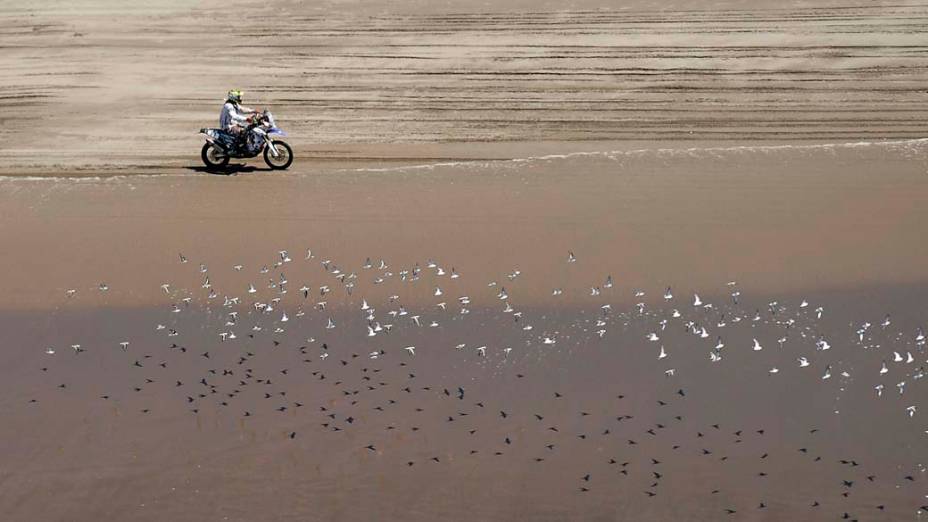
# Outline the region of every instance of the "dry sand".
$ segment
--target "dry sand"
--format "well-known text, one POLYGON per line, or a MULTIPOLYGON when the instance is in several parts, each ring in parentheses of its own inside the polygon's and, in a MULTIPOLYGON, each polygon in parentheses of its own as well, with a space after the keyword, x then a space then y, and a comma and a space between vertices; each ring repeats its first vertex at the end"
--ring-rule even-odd
POLYGON ((225 91, 233 87, 245 89, 247 104, 271 107, 291 136, 304 170, 315 171, 328 162, 393 161, 406 163, 439 158, 520 157, 543 150, 559 152, 591 148, 591 142, 689 140, 795 140, 846 141, 923 137, 926 133, 926 7, 923 3, 867 2, 661 2, 505 2, 484 5, 471 2, 197 2, 162 1, 128 7, 122 1, 39 2, 0 5, 0 104, 0 174, 68 175, 178 171, 179 167, 199 164, 199 127, 214 126, 225 91))
POLYGON ((357 2, 242 4, 165 2, 139 9, 112 2, 44 2, 0 5, 0 120, 0 419, 0 519, 17 521, 176 520, 461 520, 919 520, 928 516, 924 382, 928 287, 928 141, 924 141, 925 4, 703 3, 508 2, 504 5, 357 2), (225 177, 198 170, 196 128, 212 124, 222 93, 233 84, 275 111, 296 149, 297 161, 285 174, 245 167, 225 177), (393 324, 370 338, 367 326, 393 324), (709 362, 720 339, 722 360, 709 362))

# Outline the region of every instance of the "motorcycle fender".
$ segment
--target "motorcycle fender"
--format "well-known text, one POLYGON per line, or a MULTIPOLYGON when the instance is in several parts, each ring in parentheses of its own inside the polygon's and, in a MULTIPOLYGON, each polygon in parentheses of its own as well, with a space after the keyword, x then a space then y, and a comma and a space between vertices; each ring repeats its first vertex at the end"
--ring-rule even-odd
POLYGON ((218 145, 223 148, 221 143, 217 143, 217 137, 212 129, 203 128, 199 131, 210 144, 218 145))

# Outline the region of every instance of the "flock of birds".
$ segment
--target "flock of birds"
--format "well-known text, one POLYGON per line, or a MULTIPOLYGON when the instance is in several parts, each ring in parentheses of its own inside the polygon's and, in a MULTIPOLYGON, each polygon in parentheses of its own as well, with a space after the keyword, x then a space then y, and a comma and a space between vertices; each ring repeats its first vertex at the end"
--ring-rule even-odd
MULTIPOLYGON (((531 369, 553 353, 579 357, 590 346, 604 346, 618 339, 657 369, 653 379, 672 384, 683 373, 700 371, 697 363, 714 369, 746 354, 778 353, 777 362, 763 367, 765 379, 796 371, 825 385, 838 380, 841 391, 861 372, 875 378, 871 394, 878 398, 891 394, 898 400, 888 403, 911 423, 918 422, 918 385, 926 371, 926 334, 920 327, 908 332, 896 329, 890 315, 851 326, 847 341, 829 338, 816 327, 828 310, 805 300, 790 305, 774 301, 749 311, 743 304, 740 286, 732 280, 718 303, 668 287, 650 303, 644 291, 631 290, 636 303, 622 310, 608 301, 618 290, 610 274, 584 289, 551 288, 551 299, 583 291, 586 305, 573 308, 576 318, 556 320, 517 304, 521 270, 510 270, 496 281, 481 282, 478 297, 463 294, 458 269, 432 261, 394 268, 386 261, 366 259, 359 267, 347 269, 308 251, 294 259, 283 249, 257 270, 234 264, 232 276, 258 278, 236 288, 216 282, 228 278, 180 255, 178 259, 200 283, 190 288, 166 280, 159 288, 168 304, 163 320, 152 325, 157 347, 145 337, 120 339, 111 348, 73 341, 65 350, 47 345, 44 372, 90 350, 107 350, 124 359, 134 381, 129 389, 107 391, 99 399, 128 401, 142 390, 168 387, 190 414, 219 410, 243 418, 304 411, 319 422, 286 431, 285 439, 355 430, 370 435, 357 451, 380 455, 389 452, 409 454, 405 467, 446 462, 447 454, 422 455, 418 447, 405 448, 392 439, 377 439, 376 431, 423 430, 425 415, 471 445, 455 448, 459 455, 504 457, 517 454, 538 465, 551 460, 561 449, 607 439, 617 451, 603 463, 610 478, 636 479, 644 498, 659 497, 676 454, 718 462, 749 458, 760 481, 769 475, 766 464, 775 459, 797 459, 810 467, 827 460, 828 436, 818 426, 807 426, 802 438, 809 441, 787 457, 770 448, 770 426, 742 427, 690 418, 689 389, 673 384, 644 408, 662 412, 658 423, 623 404, 629 391, 601 397, 623 413, 606 416, 583 409, 570 413, 574 420, 558 424, 571 391, 547 389, 516 411, 479 382, 455 382, 452 371, 439 376, 426 373, 446 359, 473 364, 476 374, 514 367, 507 379, 529 381, 531 369), (878 366, 864 369, 829 354, 853 349, 880 354, 878 366), (306 267, 320 269, 315 284, 290 281, 306 267), (312 390, 301 397, 284 385, 298 381, 312 390), (514 448, 536 438, 539 442, 523 454, 514 448), (452 332, 468 342, 447 341, 452 332), (741 456, 738 445, 752 448, 741 456)), ((844 475, 834 480, 839 501, 868 486, 898 489, 923 482, 926 469, 921 463, 892 477, 868 471, 866 458, 835 458, 844 475)), ((595 492, 600 473, 579 474, 571 488, 579 494, 595 492)), ((720 516, 767 509, 772 499, 757 498, 753 505, 723 506, 720 516)), ((859 505, 849 504, 835 516, 849 521, 868 517, 859 505)), ((806 491, 808 509, 821 509, 826 500, 806 491)), ((914 504, 917 515, 928 514, 928 499, 914 504)), ((581 261, 571 251, 566 256, 567 269, 581 261)), ((865 507, 878 514, 890 508, 884 503, 865 507)), ((66 299, 79 299, 84 290, 69 289, 66 299)), ((100 283, 92 292, 111 292, 107 283, 100 283)), ((721 495, 720 488, 706 487, 708 496, 721 495)), ((70 383, 53 384, 64 391, 70 383)))

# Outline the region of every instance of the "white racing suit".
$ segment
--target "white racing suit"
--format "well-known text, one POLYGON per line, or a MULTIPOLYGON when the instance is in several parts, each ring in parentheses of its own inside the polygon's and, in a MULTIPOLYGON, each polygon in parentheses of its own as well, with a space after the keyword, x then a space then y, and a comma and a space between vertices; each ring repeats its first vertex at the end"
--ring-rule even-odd
POLYGON ((230 101, 226 101, 221 110, 219 122, 221 128, 226 131, 232 131, 233 125, 245 123, 248 117, 253 111, 249 108, 238 105, 230 101))
POLYGON ((221 110, 219 122, 222 129, 232 135, 242 146, 248 141, 243 128, 247 123, 247 118, 253 113, 252 109, 236 104, 230 101, 226 101, 221 110))

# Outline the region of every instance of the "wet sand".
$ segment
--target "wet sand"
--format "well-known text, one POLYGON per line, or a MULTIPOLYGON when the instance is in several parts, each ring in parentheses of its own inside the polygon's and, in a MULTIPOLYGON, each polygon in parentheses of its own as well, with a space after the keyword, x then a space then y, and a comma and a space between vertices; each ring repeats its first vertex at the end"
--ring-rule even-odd
POLYGON ((717 288, 732 279, 749 281, 755 290, 767 292, 922 282, 927 252, 923 237, 927 141, 916 140, 892 143, 819 146, 753 146, 677 148, 408 168, 380 168, 306 173, 298 169, 283 174, 197 175, 7 181, 0 199, 6 215, 0 227, 8 251, 0 260, 8 308, 26 309, 61 304, 64 291, 81 283, 81 293, 101 282, 140 290, 110 293, 90 301, 97 306, 148 305, 165 276, 173 274, 179 251, 210 266, 266 265, 268 253, 284 249, 301 259, 307 248, 352 267, 368 257, 391 259, 402 266, 440 257, 479 281, 498 280, 513 270, 523 270, 532 302, 549 303, 552 283, 565 274, 560 262, 568 250, 582 252, 586 271, 568 282, 591 288, 610 272, 624 286, 717 288))

